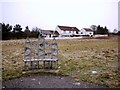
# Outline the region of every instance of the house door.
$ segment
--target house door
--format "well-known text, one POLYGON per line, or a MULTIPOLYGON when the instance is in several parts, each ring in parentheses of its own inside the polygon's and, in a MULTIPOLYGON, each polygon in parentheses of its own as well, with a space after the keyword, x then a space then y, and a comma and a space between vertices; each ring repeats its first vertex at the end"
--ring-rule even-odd
POLYGON ((49 34, 49 37, 51 37, 51 34, 49 34))

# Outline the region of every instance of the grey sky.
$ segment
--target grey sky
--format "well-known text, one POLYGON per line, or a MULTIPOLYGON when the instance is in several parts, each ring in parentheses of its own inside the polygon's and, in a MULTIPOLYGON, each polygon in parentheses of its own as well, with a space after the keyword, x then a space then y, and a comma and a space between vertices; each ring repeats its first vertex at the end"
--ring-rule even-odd
POLYGON ((117 30, 118 28, 118 1, 120 0, 28 0, 30 1, 23 0, 17 1, 19 0, 1 0, 0 3, 0 21, 5 22, 3 23, 8 23, 12 25, 18 24, 22 25, 23 29, 28 25, 30 28, 31 29, 32 27, 36 27, 36 26, 43 29, 55 29, 56 25, 77 26, 80 30, 81 29, 86 27, 90 27, 90 25, 96 25, 107 26, 111 31, 116 28, 117 30))

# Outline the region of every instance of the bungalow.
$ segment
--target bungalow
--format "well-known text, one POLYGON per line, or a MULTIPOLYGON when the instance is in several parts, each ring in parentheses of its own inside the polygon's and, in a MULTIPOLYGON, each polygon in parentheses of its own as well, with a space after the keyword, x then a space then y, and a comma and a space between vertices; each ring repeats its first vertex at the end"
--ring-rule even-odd
POLYGON ((92 37, 93 35, 93 30, 92 30, 89 28, 84 28, 80 30, 80 35, 83 36, 88 36, 92 37))
POLYGON ((55 30, 56 31, 59 33, 59 37, 65 37, 78 36, 79 34, 79 29, 75 27, 65 26, 60 26, 58 24, 55 30))
POLYGON ((57 31, 49 30, 40 30, 40 34, 41 34, 46 37, 49 38, 53 37, 54 36, 59 36, 59 33, 57 31))

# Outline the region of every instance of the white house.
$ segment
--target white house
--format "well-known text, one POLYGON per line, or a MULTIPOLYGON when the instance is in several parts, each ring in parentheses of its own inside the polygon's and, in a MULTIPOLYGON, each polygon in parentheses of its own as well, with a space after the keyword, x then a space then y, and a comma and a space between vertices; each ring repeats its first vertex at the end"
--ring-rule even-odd
POLYGON ((92 30, 89 28, 84 28, 82 29, 81 29, 79 33, 80 33, 80 36, 88 36, 92 37, 94 33, 93 30, 92 30))
POLYGON ((75 27, 65 26, 61 26, 57 25, 56 29, 55 27, 55 32, 56 30, 59 34, 59 37, 68 37, 75 36, 79 36, 79 29, 75 27))
POLYGON ((41 34, 46 37, 49 38, 53 37, 54 36, 59 36, 59 33, 57 31, 51 30, 40 30, 40 34, 41 34))

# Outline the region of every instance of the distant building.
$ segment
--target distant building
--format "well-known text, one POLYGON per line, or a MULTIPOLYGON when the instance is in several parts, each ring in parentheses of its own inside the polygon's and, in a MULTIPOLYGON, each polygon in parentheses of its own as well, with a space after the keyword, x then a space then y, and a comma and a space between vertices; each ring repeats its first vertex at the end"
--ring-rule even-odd
POLYGON ((59 33, 57 31, 51 30, 40 30, 40 34, 41 34, 46 37, 49 38, 53 37, 54 36, 59 36, 59 33))
POLYGON ((89 28, 84 28, 80 30, 80 36, 88 36, 92 37, 93 35, 93 30, 92 30, 89 28))
POLYGON ((67 26, 60 26, 58 24, 55 30, 56 31, 59 33, 59 37, 66 37, 79 36, 79 29, 75 27, 67 26))

